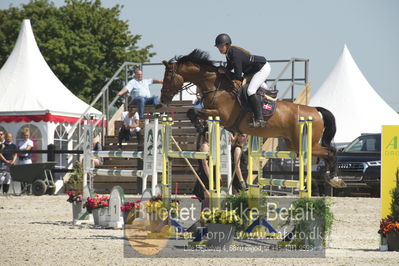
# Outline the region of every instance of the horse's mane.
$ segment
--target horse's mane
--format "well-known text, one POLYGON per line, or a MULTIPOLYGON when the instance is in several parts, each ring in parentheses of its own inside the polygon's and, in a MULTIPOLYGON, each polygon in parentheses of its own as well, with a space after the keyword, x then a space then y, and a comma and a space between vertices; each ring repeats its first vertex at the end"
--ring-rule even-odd
POLYGON ((208 66, 215 67, 214 63, 209 59, 209 53, 206 52, 199 49, 194 49, 190 54, 183 56, 177 56, 173 59, 176 60, 177 64, 182 64, 190 62, 202 66, 208 66))

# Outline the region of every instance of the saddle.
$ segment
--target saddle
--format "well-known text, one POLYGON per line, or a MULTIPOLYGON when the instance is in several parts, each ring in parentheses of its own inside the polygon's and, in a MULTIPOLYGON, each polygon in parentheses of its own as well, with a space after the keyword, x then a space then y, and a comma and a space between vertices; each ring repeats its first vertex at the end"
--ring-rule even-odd
MULTIPOLYGON (((269 100, 270 101, 276 101, 277 99, 278 90, 269 90, 261 88, 260 87, 257 91, 257 94, 269 100)), ((255 74, 253 74, 245 76, 242 82, 242 87, 249 84, 252 79, 254 75, 255 74)))
MULTIPOLYGON (((264 116, 269 117, 273 115, 276 109, 277 103, 276 98, 278 91, 279 90, 267 90, 260 88, 257 92, 258 95, 262 96, 262 102, 261 100, 262 108, 262 112, 264 116), (272 100, 269 99, 272 98, 272 100)), ((248 84, 244 84, 246 85, 241 86, 237 94, 237 99, 244 111, 252 113, 253 112, 248 101, 247 88, 248 90, 248 84)))

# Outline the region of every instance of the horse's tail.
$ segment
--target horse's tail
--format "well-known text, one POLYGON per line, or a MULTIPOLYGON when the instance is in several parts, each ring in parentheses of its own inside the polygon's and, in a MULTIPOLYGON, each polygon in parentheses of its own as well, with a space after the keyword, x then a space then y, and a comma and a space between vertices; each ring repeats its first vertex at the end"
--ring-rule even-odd
POLYGON ((317 111, 321 113, 323 117, 324 125, 324 130, 321 141, 321 145, 329 150, 334 154, 336 153, 336 149, 331 144, 332 140, 334 137, 336 133, 336 124, 334 115, 328 110, 322 107, 316 107, 317 111))

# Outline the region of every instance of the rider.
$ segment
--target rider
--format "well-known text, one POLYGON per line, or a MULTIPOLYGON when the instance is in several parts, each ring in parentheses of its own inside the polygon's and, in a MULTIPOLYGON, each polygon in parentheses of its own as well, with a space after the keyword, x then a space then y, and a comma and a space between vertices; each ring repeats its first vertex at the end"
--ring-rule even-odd
POLYGON ((249 52, 242 48, 237 46, 232 46, 231 38, 227 34, 223 33, 218 35, 215 40, 215 45, 219 50, 219 52, 226 55, 227 64, 226 69, 230 71, 234 68, 233 80, 234 84, 241 83, 243 79, 243 74, 246 75, 255 74, 249 84, 247 91, 249 101, 254 114, 255 121, 248 126, 257 128, 265 126, 265 122, 263 118, 261 102, 261 96, 256 94, 257 91, 260 87, 267 90, 267 86, 265 82, 270 73, 271 68, 265 57, 261 56, 251 55, 249 52))

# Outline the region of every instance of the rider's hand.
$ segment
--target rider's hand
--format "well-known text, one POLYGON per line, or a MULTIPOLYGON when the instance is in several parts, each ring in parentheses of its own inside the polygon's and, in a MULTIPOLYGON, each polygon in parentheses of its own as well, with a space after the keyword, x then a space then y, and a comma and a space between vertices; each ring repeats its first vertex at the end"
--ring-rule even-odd
POLYGON ((233 80, 233 83, 237 90, 238 89, 241 87, 242 83, 242 81, 238 80, 233 80))

